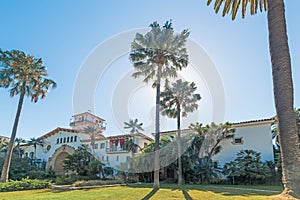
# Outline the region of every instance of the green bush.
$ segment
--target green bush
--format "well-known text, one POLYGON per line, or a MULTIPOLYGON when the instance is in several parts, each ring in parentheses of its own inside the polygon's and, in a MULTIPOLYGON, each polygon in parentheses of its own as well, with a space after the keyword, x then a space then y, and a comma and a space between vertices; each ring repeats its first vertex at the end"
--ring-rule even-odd
POLYGON ((41 189, 48 188, 53 184, 49 181, 45 180, 38 180, 36 179, 32 180, 28 178, 24 178, 19 181, 10 180, 9 182, 1 183, 0 184, 0 190, 1 192, 10 191, 26 190, 37 189, 41 189))
POLYGON ((60 185, 70 185, 74 183, 74 182, 78 180, 79 179, 75 176, 71 176, 65 175, 67 176, 57 176, 55 180, 55 184, 60 185))
POLYGON ((78 181, 74 183, 73 182, 73 186, 77 187, 86 186, 90 186, 105 185, 121 184, 125 183, 121 180, 91 180, 87 181, 78 181))

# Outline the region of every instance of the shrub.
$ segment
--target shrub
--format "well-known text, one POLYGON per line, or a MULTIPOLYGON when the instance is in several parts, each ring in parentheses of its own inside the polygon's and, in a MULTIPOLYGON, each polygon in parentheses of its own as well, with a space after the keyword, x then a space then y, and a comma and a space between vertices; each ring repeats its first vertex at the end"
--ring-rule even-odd
POLYGON ((36 189, 41 189, 48 188, 53 184, 49 181, 45 180, 38 180, 36 179, 32 180, 28 178, 24 178, 19 181, 10 180, 9 182, 1 183, 0 184, 0 192, 11 191, 27 190, 36 189))
POLYGON ((84 186, 90 186, 105 185, 121 184, 125 183, 121 180, 91 180, 87 181, 78 181, 74 183, 73 182, 73 186, 77 187, 84 186))
POLYGON ((76 176, 71 176, 65 175, 67 176, 57 176, 55 180, 55 184, 60 185, 68 185, 72 184, 76 181, 78 180, 76 176))

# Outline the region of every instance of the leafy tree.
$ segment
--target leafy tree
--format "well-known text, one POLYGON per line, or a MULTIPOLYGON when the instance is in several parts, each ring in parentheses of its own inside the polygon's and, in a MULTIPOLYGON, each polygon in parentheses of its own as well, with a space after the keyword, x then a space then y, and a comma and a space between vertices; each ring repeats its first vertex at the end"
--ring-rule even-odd
POLYGON ((142 150, 140 146, 137 144, 135 142, 133 138, 134 137, 129 137, 124 143, 123 147, 128 151, 131 151, 133 153, 137 153, 139 148, 141 150, 142 150))
POLYGON ((189 128, 192 130, 192 141, 190 145, 186 151, 182 156, 183 168, 183 173, 185 177, 186 181, 190 182, 205 183, 210 183, 219 182, 221 174, 221 169, 212 161, 212 157, 221 151, 220 141, 233 137, 234 130, 228 123, 222 124, 217 125, 213 123, 210 125, 203 126, 203 125, 199 123, 194 123, 196 124, 191 124, 189 128))
MULTIPOLYGON (((282 161, 283 176, 282 180, 285 188, 282 195, 290 195, 300 199, 300 183, 299 185, 300 175, 299 171, 300 161, 299 138, 297 128, 297 124, 295 118, 295 114, 293 110, 294 106, 293 86, 291 65, 291 61, 288 43, 286 25, 284 2, 284 0, 214 0, 214 8, 217 14, 222 4, 224 5, 222 15, 224 16, 231 11, 232 19, 234 20, 239 9, 242 9, 242 16, 244 19, 248 2, 250 6, 250 14, 256 14, 259 5, 261 11, 264 9, 267 13, 269 36, 269 46, 272 65, 273 85, 275 105, 278 118, 278 124, 280 132, 279 137, 282 161)), ((208 6, 213 0, 207 0, 208 6)))
POLYGON ((125 126, 123 127, 126 129, 130 129, 130 133, 139 133, 139 131, 144 131, 143 127, 142 129, 143 123, 138 123, 138 119, 130 119, 129 122, 124 122, 125 126))
POLYGON ((66 159, 65 161, 64 159, 64 169, 70 171, 70 172, 74 172, 78 175, 83 176, 88 176, 86 175, 94 176, 99 173, 103 172, 102 168, 103 164, 92 155, 87 149, 85 145, 83 145, 78 147, 72 155, 68 155, 66 159))
POLYGON ((212 157, 220 152, 222 148, 220 144, 221 141, 224 140, 229 139, 234 137, 234 135, 235 129, 227 122, 227 123, 218 125, 214 123, 212 123, 204 128, 203 132, 205 132, 205 139, 202 145, 203 152, 207 154, 208 158, 212 158, 212 157))
POLYGON ((11 158, 17 132, 17 129, 22 108, 23 102, 25 95, 29 96, 32 102, 36 103, 41 97, 41 99, 45 98, 50 89, 56 87, 56 84, 53 80, 46 78, 48 76, 47 72, 46 67, 42 65, 42 59, 30 55, 26 55, 24 52, 16 50, 8 51, 2 51, 0 48, 0 87, 3 87, 9 90, 11 98, 19 94, 19 100, 15 119, 8 149, 2 171, 1 176, 1 182, 5 182, 8 181, 8 177, 10 165, 11 158))
POLYGON ((28 142, 28 144, 33 146, 34 148, 34 158, 36 161, 36 152, 37 146, 39 146, 43 147, 44 145, 44 141, 38 138, 32 137, 28 142))
POLYGON ((235 177, 240 175, 239 174, 238 171, 240 170, 238 169, 237 164, 235 161, 231 161, 226 163, 225 163, 223 167, 222 173, 232 180, 232 185, 235 185, 235 177))
POLYGON ((265 175, 262 169, 263 169, 263 163, 261 160, 261 155, 260 153, 253 150, 242 150, 237 153, 237 157, 234 161, 227 163, 224 164, 223 171, 224 175, 226 175, 234 180, 235 178, 240 183, 248 184, 252 184, 257 183, 265 178, 265 175))
POLYGON ((197 88, 194 82, 190 83, 185 81, 184 82, 180 79, 173 83, 171 87, 167 86, 161 94, 161 102, 160 102, 163 116, 164 114, 171 118, 177 118, 177 127, 178 159, 178 183, 180 186, 184 182, 182 174, 182 168, 181 157, 182 153, 181 140, 181 116, 183 117, 187 116, 187 113, 195 111, 198 107, 197 101, 201 100, 200 94, 194 94, 197 88))
POLYGON ((155 146, 154 177, 153 189, 159 189, 159 144, 160 134, 159 136, 160 128, 159 123, 160 115, 159 111, 160 107, 160 98, 161 78, 177 77, 177 71, 187 66, 188 62, 188 57, 185 45, 186 45, 186 41, 189 35, 189 30, 184 30, 178 34, 174 33, 171 22, 167 21, 164 26, 161 27, 157 22, 150 23, 151 30, 144 35, 137 33, 131 45, 130 59, 134 66, 136 72, 131 75, 135 78, 144 77, 144 82, 148 83, 149 81, 153 80, 152 86, 156 88, 156 94, 155 133, 155 146))
POLYGON ((9 142, 4 140, 0 140, 0 152, 7 152, 7 149, 9 145, 9 142))

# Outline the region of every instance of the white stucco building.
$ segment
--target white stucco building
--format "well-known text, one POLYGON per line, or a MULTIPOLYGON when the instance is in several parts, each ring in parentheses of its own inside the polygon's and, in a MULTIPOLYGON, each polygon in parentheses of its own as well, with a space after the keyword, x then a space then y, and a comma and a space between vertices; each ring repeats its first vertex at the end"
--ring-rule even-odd
MULTIPOLYGON (((132 139, 134 143, 143 148, 153 140, 153 139, 141 133, 129 134, 123 134, 111 136, 105 136, 105 120, 88 112, 74 115, 70 121, 71 128, 57 128, 37 138, 43 141, 43 146, 36 145, 36 151, 32 145, 23 145, 25 156, 28 156, 35 160, 36 163, 46 162, 46 168, 53 168, 57 175, 64 174, 63 163, 67 156, 74 153, 75 149, 76 149, 83 144, 88 146, 91 152, 107 167, 115 168, 122 163, 124 163, 136 153, 140 150, 134 152, 126 150, 124 144, 128 139, 132 139), (97 133, 93 135, 94 146, 93 150, 91 147, 92 145, 91 133, 85 133, 85 127, 93 127, 97 133)), ((270 160, 274 160, 273 155, 272 135, 271 126, 274 121, 273 119, 265 119, 261 120, 249 121, 232 124, 235 129, 234 138, 228 139, 221 142, 222 149, 220 153, 213 157, 213 159, 217 164, 221 166, 225 163, 235 159, 237 154, 240 150, 251 149, 260 152, 263 161, 270 160)), ((175 133, 175 131, 161 132, 162 135, 166 134, 175 133)), ((191 131, 189 130, 183 130, 182 135, 191 131)))
POLYGON ((274 119, 265 119, 261 120, 256 120, 237 123, 232 124, 235 129, 234 138, 225 140, 221 142, 222 149, 220 153, 213 157, 213 160, 217 161, 219 165, 223 166, 224 163, 234 160, 236 157, 236 155, 239 151, 249 149, 254 150, 261 153, 261 157, 262 161, 274 161, 271 125, 274 123, 274 119))
POLYGON ((71 129, 63 128, 57 128, 37 138, 43 141, 43 146, 37 145, 35 150, 32 145, 23 145, 24 153, 25 156, 29 156, 37 162, 46 162, 46 168, 53 168, 56 174, 64 174, 63 163, 67 156, 73 154, 77 148, 83 144, 87 146, 94 154, 96 158, 100 160, 107 167, 112 167, 114 168, 121 163, 126 162, 127 158, 132 157, 134 153, 138 153, 138 149, 137 152, 127 151, 124 146, 125 141, 131 138, 135 144, 137 144, 142 148, 153 140, 153 139, 141 133, 129 134, 123 134, 105 137, 105 120, 87 112, 76 115, 73 116, 70 122, 71 129), (91 134, 85 133, 84 129, 89 126, 94 128, 97 132, 94 136, 94 148, 91 150, 91 134))
MULTIPOLYGON (((232 126, 235 130, 234 137, 230 139, 223 140, 219 143, 222 149, 221 152, 216 155, 212 157, 213 161, 217 163, 219 166, 223 166, 227 162, 231 161, 235 159, 239 151, 248 149, 254 150, 261 153, 261 157, 262 161, 274 161, 273 147, 272 138, 272 131, 271 127, 274 122, 273 118, 268 119, 256 120, 234 123, 233 122, 232 126)), ((162 137, 164 135, 166 136, 170 134, 176 134, 176 131, 167 131, 161 133, 162 137)), ((182 130, 182 135, 191 133, 191 129, 182 130)))

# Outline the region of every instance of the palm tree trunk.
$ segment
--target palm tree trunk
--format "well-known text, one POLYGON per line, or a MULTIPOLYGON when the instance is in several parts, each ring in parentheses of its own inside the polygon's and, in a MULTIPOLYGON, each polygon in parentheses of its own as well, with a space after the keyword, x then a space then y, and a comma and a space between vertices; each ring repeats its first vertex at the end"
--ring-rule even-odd
POLYGON ((159 149, 160 131, 160 91, 161 73, 162 65, 160 64, 158 64, 157 76, 156 95, 156 104, 155 123, 155 148, 154 167, 154 180, 153 189, 158 189, 160 188, 159 181, 159 171, 160 167, 159 160, 159 149))
POLYGON ((182 153, 181 148, 181 115, 180 117, 181 113, 180 104, 176 104, 178 105, 177 110, 178 114, 177 115, 177 123, 178 139, 177 141, 178 145, 178 185, 182 185, 184 181, 183 179, 182 170, 182 164, 181 157, 182 153))
POLYGON ((16 136, 17 130, 18 125, 21 112, 24 98, 25 94, 25 88, 24 83, 23 85, 19 100, 18 105, 17 111, 15 119, 11 136, 9 144, 5 158, 3 166, 1 175, 0 182, 7 182, 8 180, 9 172, 11 161, 13 151, 13 147, 16 136))
POLYGON ((296 117, 293 109, 294 105, 293 98, 293 87, 290 57, 287 36, 284 5, 283 0, 273 0, 268 2, 269 9, 268 14, 269 42, 272 65, 273 83, 275 104, 278 118, 280 147, 281 151, 282 165, 282 180, 285 188, 282 194, 288 194, 298 198, 300 198, 300 155, 298 140, 298 134, 296 122, 296 117))

